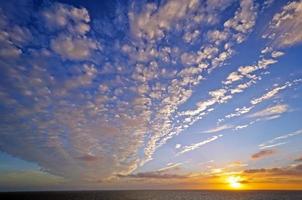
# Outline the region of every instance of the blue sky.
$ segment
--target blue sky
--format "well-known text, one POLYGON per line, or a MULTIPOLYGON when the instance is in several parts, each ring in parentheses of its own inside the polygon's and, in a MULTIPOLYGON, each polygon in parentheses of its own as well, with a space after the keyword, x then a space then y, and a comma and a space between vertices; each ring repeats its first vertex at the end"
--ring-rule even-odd
POLYGON ((249 175, 251 171, 262 173, 265 168, 265 176, 276 178, 278 185, 263 185, 263 188, 302 187, 301 177, 302 131, 301 123, 302 61, 301 57, 302 45, 302 1, 204 0, 171 0, 167 1, 5 1, 0 3, 0 169, 0 190, 11 190, 155 188, 219 188, 223 181, 214 179, 232 174, 240 174, 242 182, 256 183, 263 181, 249 175), (272 169, 281 170, 277 175, 272 169), (297 177, 287 177, 294 173, 297 177))

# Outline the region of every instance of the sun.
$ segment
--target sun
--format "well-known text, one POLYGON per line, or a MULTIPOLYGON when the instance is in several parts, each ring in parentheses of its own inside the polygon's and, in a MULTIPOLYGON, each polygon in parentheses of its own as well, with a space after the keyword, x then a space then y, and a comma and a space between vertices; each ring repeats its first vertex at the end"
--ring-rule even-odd
POLYGON ((227 181, 229 185, 232 189, 240 189, 242 186, 241 182, 240 184, 241 178, 240 176, 229 176, 227 179, 227 181))

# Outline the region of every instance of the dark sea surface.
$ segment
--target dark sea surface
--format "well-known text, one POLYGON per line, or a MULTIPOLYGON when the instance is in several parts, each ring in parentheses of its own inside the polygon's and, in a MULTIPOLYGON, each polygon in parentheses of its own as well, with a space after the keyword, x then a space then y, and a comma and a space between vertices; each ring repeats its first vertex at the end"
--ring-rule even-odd
POLYGON ((9 199, 40 200, 229 200, 227 199, 236 200, 302 200, 302 191, 195 191, 182 191, 178 190, 170 191, 162 191, 151 190, 147 191, 79 191, 57 192, 26 192, 4 193, 0 193, 0 199, 3 200, 9 199))

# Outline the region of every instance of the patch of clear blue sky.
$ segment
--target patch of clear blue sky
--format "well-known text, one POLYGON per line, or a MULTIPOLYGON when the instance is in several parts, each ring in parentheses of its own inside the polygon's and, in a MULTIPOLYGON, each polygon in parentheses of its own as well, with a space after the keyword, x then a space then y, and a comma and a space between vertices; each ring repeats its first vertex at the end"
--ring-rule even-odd
POLYGON ((25 171, 40 170, 40 167, 36 164, 35 163, 26 161, 12 156, 8 154, 4 153, 0 151, 0 171, 25 171))

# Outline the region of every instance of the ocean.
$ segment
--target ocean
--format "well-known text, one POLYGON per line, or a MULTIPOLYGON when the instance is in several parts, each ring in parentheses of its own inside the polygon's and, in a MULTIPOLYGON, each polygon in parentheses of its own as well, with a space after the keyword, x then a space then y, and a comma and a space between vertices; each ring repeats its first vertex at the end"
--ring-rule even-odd
POLYGON ((173 190, 169 191, 165 190, 148 190, 144 191, 140 190, 141 191, 77 191, 43 192, 18 192, 0 193, 0 199, 3 200, 11 199, 30 200, 230 200, 296 200, 302 200, 302 191, 209 191, 199 190, 189 191, 173 190))

